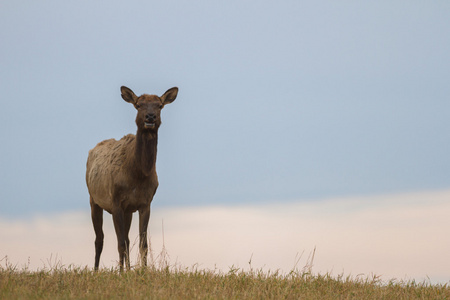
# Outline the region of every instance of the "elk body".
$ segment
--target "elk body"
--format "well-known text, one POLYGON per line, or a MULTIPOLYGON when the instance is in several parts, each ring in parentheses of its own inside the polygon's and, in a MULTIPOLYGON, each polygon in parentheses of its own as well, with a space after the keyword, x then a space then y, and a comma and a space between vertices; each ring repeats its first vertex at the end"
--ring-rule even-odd
POLYGON ((145 94, 138 97, 129 88, 122 86, 121 90, 122 98, 127 102, 133 104, 137 111, 136 121, 137 129, 136 135, 128 134, 118 141, 114 139, 104 140, 90 150, 87 162, 86 177, 87 186, 90 196, 91 215, 95 234, 95 271, 99 266, 100 257, 103 247, 104 236, 102 228, 103 220, 103 210, 109 212, 112 216, 118 243, 119 260, 120 270, 122 270, 125 262, 128 269, 130 268, 129 255, 129 232, 133 213, 139 211, 139 248, 142 265, 146 266, 148 249, 147 232, 150 214, 150 205, 158 186, 158 180, 155 166, 157 150, 158 130, 161 123, 160 113, 162 108, 176 99, 178 88, 174 87, 165 92, 161 97, 145 94))

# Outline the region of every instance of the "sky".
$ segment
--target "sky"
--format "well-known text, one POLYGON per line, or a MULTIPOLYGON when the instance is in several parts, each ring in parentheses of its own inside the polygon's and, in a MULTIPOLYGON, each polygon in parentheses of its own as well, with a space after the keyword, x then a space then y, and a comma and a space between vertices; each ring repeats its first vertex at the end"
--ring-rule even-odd
MULTIPOLYGON (((318 201, 257 205, 252 204, 191 207, 163 207, 154 211, 150 223, 150 236, 151 254, 148 262, 158 267, 206 269, 226 273, 232 269, 249 270, 287 274, 294 270, 298 272, 311 271, 315 274, 325 274, 371 280, 375 278, 385 283, 393 279, 398 282, 411 280, 436 284, 444 284, 450 282, 448 254, 450 250, 449 229, 450 191, 356 197, 332 198, 318 201)), ((35 215, 31 218, 0 219, 0 241, 9 241, 0 248, 0 268, 9 265, 30 270, 93 266, 94 256, 94 233, 91 227, 88 213, 80 210, 55 214, 35 215)), ((104 218, 105 243, 99 267, 108 269, 117 267, 118 256, 112 218, 104 218)), ((138 225, 133 222, 130 235, 132 267, 138 265, 138 225)))
POLYGON ((120 86, 126 85, 139 95, 144 93, 161 95, 172 86, 180 87, 176 101, 164 108, 159 134, 157 168, 160 185, 152 205, 153 211, 185 208, 228 207, 321 203, 330 199, 418 193, 444 193, 450 189, 449 119, 450 73, 450 4, 445 1, 277 1, 226 1, 193 1, 113 1, 105 2, 76 1, 1 1, 0 6, 0 102, 0 184, 0 219, 6 222, 77 212, 89 213, 89 198, 85 182, 85 167, 88 151, 100 141, 136 132, 135 109, 120 98, 120 86))

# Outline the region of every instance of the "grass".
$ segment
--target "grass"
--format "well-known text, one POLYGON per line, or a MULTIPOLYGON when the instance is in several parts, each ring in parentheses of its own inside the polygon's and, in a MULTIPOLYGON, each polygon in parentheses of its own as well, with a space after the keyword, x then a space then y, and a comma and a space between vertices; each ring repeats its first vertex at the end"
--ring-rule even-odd
POLYGON ((5 257, 0 265, 0 299, 450 299, 450 288, 446 285, 434 285, 427 283, 408 282, 392 280, 384 282, 378 277, 364 278, 311 274, 312 260, 301 270, 293 270, 288 274, 250 269, 248 272, 232 266, 227 273, 216 270, 200 270, 195 267, 185 268, 178 266, 171 266, 163 259, 149 267, 137 268, 121 273, 116 269, 103 269, 98 272, 86 267, 64 266, 59 263, 39 271, 30 271, 26 268, 19 269, 10 264, 5 257))

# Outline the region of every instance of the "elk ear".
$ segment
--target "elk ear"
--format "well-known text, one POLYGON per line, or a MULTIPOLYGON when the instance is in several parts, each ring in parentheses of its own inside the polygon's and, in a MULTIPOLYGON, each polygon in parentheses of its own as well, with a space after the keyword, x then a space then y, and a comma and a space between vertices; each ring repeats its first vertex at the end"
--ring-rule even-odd
POLYGON ((164 105, 171 103, 176 99, 178 91, 178 88, 176 87, 174 87, 168 90, 160 97, 164 105))
POLYGON ((129 103, 135 104, 138 97, 136 96, 132 90, 127 87, 123 86, 121 88, 121 95, 124 100, 129 103))

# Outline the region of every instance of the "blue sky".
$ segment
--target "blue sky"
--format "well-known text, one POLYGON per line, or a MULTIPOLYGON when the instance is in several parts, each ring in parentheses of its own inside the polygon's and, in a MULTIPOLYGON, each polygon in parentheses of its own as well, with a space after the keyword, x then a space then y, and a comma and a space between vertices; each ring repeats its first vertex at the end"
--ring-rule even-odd
POLYGON ((125 84, 137 93, 161 94, 173 85, 180 88, 177 100, 163 111, 163 124, 160 130, 157 167, 160 185, 152 207, 252 203, 273 203, 341 196, 365 195, 450 189, 449 129, 450 125, 450 3, 443 1, 338 1, 229 1, 221 3, 213 1, 115 1, 93 3, 89 1, 3 1, 0 5, 0 82, 1 90, 0 143, 0 216, 11 217, 41 213, 89 209, 88 196, 84 176, 87 153, 99 141, 135 132, 135 109, 121 99, 119 88, 125 84))

